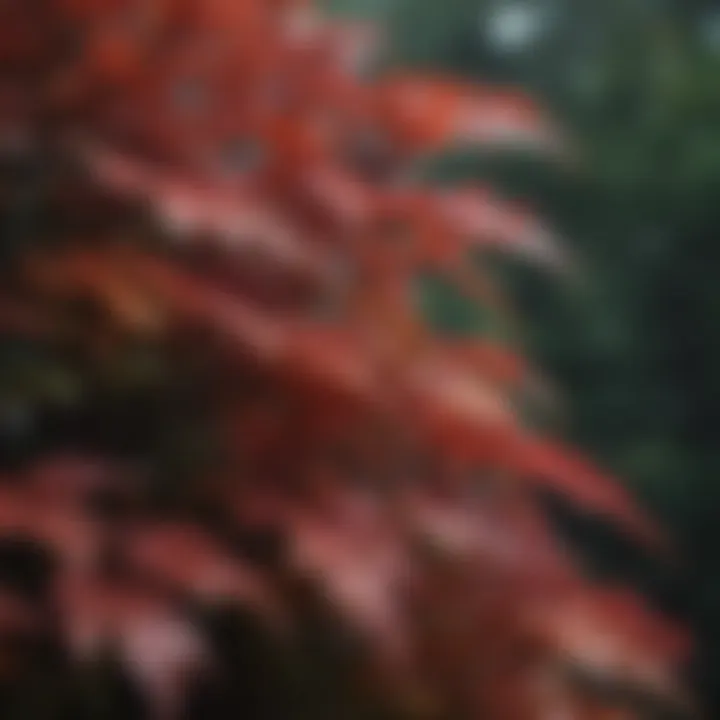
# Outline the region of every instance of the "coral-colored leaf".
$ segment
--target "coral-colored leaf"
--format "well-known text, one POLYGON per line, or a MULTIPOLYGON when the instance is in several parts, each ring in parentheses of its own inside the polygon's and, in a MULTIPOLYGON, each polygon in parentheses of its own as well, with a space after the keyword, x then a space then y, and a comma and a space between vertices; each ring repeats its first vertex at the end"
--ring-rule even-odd
POLYGON ((564 268, 567 264, 564 254, 552 233, 521 207, 502 201, 487 191, 469 189, 469 190, 449 192, 438 198, 441 213, 451 228, 465 238, 471 247, 496 247, 509 250, 520 256, 554 268, 564 268))
POLYGON ((629 493, 615 480, 594 467, 574 452, 557 444, 539 439, 526 438, 519 442, 512 462, 516 470, 540 486, 566 497, 588 512, 606 516, 616 521, 637 537, 656 547, 665 546, 665 539, 657 526, 636 504, 629 493))
POLYGON ((132 567, 152 580, 189 593, 194 597, 211 601, 219 602, 231 599, 249 606, 260 614, 272 614, 278 609, 271 606, 272 598, 261 578, 237 558, 232 557, 212 536, 191 525, 175 524, 158 524, 147 528, 134 528, 124 547, 128 560, 132 567))
POLYGON ((381 85, 380 105, 383 118, 398 135, 400 141, 406 141, 420 150, 437 150, 451 144, 476 143, 495 145, 536 145, 544 149, 555 150, 558 140, 543 112, 523 95, 490 88, 479 88, 445 79, 434 79, 407 75, 390 78, 381 85))
POLYGON ((279 210, 266 205, 260 198, 249 195, 247 190, 179 180, 133 163, 129 160, 96 151, 90 154, 90 162, 100 181, 117 191, 134 197, 148 199, 153 209, 171 230, 186 240, 206 236, 226 250, 228 256, 235 256, 238 263, 243 261, 243 257, 266 256, 282 268, 290 268, 327 280, 331 265, 282 218, 279 210))

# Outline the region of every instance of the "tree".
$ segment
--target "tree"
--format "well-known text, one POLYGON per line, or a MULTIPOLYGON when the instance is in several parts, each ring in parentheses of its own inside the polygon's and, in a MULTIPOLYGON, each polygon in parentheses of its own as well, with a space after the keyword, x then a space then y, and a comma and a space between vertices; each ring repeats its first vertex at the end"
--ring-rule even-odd
POLYGON ((620 486, 523 416, 529 404, 538 418, 537 372, 497 339, 435 332, 417 306, 427 273, 477 305, 503 328, 515 320, 495 283, 489 256, 501 248, 561 272, 568 262, 544 226, 524 209, 482 188, 431 188, 413 174, 418 162, 454 144, 517 145, 562 155, 562 139, 540 108, 515 91, 415 73, 365 73, 374 35, 365 26, 330 22, 304 2, 256 0, 46 0, 3 7, 2 212, 6 230, 2 324, 8 354, 21 357, 8 426, 24 449, 0 487, 0 518, 7 575, 2 581, 2 647, 7 709, 21 717, 116 713, 173 718, 192 711, 201 716, 313 717, 542 718, 562 711, 578 717, 648 717, 689 708, 676 672, 687 653, 687 638, 632 594, 587 581, 552 534, 535 494, 547 490, 615 523, 638 542, 659 550, 666 539, 620 486), (118 669, 131 710, 115 703, 114 675, 118 669))

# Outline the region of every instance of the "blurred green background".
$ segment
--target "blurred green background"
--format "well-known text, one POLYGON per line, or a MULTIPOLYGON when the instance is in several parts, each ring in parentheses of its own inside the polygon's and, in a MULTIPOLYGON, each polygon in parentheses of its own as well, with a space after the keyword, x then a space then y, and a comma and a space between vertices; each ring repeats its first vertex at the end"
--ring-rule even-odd
POLYGON ((720 542, 720 296, 720 3, 702 0, 330 0, 333 8, 360 16, 382 18, 391 28, 393 62, 446 69, 485 81, 518 84, 533 91, 571 131, 580 149, 578 164, 570 170, 526 160, 465 156, 447 161, 435 171, 454 179, 490 177, 508 194, 526 197, 559 229, 582 264, 582 282, 564 286, 528 272, 514 271, 515 291, 525 311, 528 349, 562 390, 568 406, 565 432, 607 467, 621 475, 672 528, 683 549, 683 571, 669 579, 645 560, 634 558, 623 543, 581 523, 569 528, 590 550, 595 569, 612 577, 625 575, 651 592, 663 606, 691 620, 701 643, 695 678, 711 707, 720 710, 720 563, 715 558, 720 542))

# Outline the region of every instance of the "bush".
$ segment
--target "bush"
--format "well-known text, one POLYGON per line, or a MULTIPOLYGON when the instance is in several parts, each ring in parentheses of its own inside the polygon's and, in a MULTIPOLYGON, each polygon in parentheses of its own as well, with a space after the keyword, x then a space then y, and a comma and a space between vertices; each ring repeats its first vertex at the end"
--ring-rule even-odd
POLYGON ((504 249, 562 273, 569 263, 538 219, 483 188, 428 188, 414 178, 418 161, 451 147, 477 143, 563 154, 562 139, 536 104, 512 91, 399 72, 377 75, 370 64, 375 37, 368 27, 326 21, 304 3, 285 0, 48 0, 5 4, 2 10, 2 215, 5 231, 1 322, 7 381, 3 396, 6 472, 1 494, 3 703, 17 717, 307 717, 539 718, 562 712, 581 717, 647 717, 688 707, 676 673, 687 651, 684 635, 622 589, 592 586, 575 568, 542 513, 537 493, 550 492, 617 523, 641 543, 660 549, 665 538, 614 481, 538 430, 524 415, 528 404, 542 418, 538 374, 498 338, 435 328, 422 313, 428 278, 443 282, 505 329, 515 323, 508 301, 492 281, 491 254, 504 249))

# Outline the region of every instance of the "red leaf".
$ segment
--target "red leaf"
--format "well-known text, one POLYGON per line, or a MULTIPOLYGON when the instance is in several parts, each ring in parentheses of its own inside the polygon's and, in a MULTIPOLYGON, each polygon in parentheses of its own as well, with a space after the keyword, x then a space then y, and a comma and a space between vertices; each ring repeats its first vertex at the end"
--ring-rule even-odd
POLYGON ((606 516, 617 522, 637 537, 655 547, 666 547, 666 539, 655 523, 640 510, 627 491, 614 479, 603 473, 572 451, 547 441, 526 437, 517 444, 512 463, 515 470, 540 486, 564 496, 588 512, 606 516))
POLYGON ((523 95, 492 89, 460 84, 451 80, 408 76, 399 76, 386 80, 380 87, 380 104, 382 117, 398 135, 400 141, 406 141, 418 149, 438 150, 450 144, 477 143, 496 145, 536 145, 543 149, 557 150, 558 139, 541 111, 523 95))
POLYGON ((438 198, 439 209, 449 226, 466 240, 468 246, 477 248, 496 247, 502 250, 506 249, 518 255, 555 269, 565 269, 567 262, 553 234, 520 206, 504 202, 487 191, 469 189, 462 191, 451 191, 438 198))

